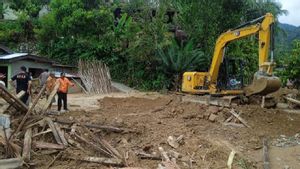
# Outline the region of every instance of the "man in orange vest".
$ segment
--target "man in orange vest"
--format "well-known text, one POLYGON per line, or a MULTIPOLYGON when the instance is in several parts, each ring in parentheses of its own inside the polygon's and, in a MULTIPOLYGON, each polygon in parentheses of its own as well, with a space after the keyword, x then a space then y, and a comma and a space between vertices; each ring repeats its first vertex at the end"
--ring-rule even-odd
POLYGON ((59 85, 60 83, 59 88, 57 93, 58 95, 58 111, 62 110, 61 109, 62 103, 63 100, 64 106, 64 110, 67 111, 68 111, 67 104, 67 98, 68 88, 69 86, 73 86, 75 85, 71 82, 69 80, 66 76, 65 78, 65 73, 61 73, 61 77, 58 79, 59 85))
MULTIPOLYGON (((46 95, 47 101, 56 84, 57 78, 56 80, 54 72, 50 72, 49 77, 47 79, 45 85, 46 83, 46 95)), ((55 101, 55 97, 54 96, 49 106, 49 109, 51 109, 52 103, 56 102, 55 101)))

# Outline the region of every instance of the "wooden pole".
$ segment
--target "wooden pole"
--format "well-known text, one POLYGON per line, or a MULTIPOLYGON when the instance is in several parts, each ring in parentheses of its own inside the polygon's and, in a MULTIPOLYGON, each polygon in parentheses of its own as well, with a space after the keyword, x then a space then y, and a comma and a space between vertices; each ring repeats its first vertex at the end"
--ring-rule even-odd
POLYGON ((270 169, 270 164, 268 150, 268 144, 267 139, 263 139, 263 155, 264 169, 270 169))
POLYGON ((23 118, 16 131, 14 132, 13 133, 10 138, 9 140, 11 140, 15 134, 17 134, 22 128, 25 122, 34 109, 37 103, 44 92, 46 88, 46 85, 44 85, 38 94, 34 101, 32 105, 28 110, 24 117, 23 118))

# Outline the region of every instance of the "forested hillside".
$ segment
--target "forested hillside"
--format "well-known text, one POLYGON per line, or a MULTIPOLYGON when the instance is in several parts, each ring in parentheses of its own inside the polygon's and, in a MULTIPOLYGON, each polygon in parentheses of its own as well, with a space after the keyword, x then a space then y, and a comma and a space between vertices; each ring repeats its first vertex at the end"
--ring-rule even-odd
POLYGON ((286 48, 290 48, 293 41, 297 39, 300 39, 300 27, 297 27, 292 25, 280 23, 279 22, 278 26, 281 30, 279 31, 278 38, 278 43, 282 45, 282 46, 286 48))
MULTIPOLYGON (((134 0, 124 3, 117 1, 110 3, 100 0, 55 0, 47 1, 34 0, 30 1, 24 0, 10 0, 8 4, 18 15, 18 19, 13 21, 0 20, 0 43, 20 51, 34 53, 51 58, 61 63, 76 65, 79 59, 100 60, 106 63, 110 68, 114 80, 120 81, 134 87, 147 90, 159 90, 165 88, 171 89, 177 86, 184 71, 208 70, 216 40, 221 33, 246 22, 271 12, 276 18, 286 12, 281 7, 275 0, 262 1, 250 0, 220 0, 216 1, 198 0, 187 1, 183 0, 154 0, 150 1, 134 0), (45 14, 41 16, 39 11, 45 8, 50 10, 45 14)), ((258 68, 257 64, 258 44, 257 39, 250 37, 230 44, 227 55, 242 58, 246 63, 245 74, 249 79, 258 68)), ((288 43, 296 34, 294 33, 287 36, 288 43)), ((281 36, 280 44, 285 44, 285 37, 281 36)), ((283 45, 281 49, 287 49, 283 45)), ((285 27, 283 24, 278 27, 285 27)), ((4 10, 0 10, 3 14, 4 10)))

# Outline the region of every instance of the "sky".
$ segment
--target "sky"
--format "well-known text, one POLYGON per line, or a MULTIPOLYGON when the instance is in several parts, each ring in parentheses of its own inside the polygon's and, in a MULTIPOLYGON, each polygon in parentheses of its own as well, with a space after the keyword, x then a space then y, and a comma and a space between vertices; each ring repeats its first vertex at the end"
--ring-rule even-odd
POLYGON ((288 10, 288 13, 285 17, 284 15, 279 17, 279 21, 283 23, 286 23, 297 26, 300 26, 300 0, 278 0, 282 5, 282 9, 288 10))

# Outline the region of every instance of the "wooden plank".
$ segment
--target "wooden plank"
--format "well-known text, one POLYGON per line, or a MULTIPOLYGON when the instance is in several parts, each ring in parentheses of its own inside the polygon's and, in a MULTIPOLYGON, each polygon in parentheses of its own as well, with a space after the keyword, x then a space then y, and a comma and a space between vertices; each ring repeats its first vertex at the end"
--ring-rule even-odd
POLYGON ((109 152, 114 155, 115 158, 121 159, 124 157, 117 151, 119 150, 117 150, 107 142, 107 141, 100 137, 100 138, 95 137, 95 136, 86 126, 82 125, 80 126, 83 126, 88 133, 92 138, 93 140, 97 142, 109 152))
POLYGON ((20 99, 21 98, 26 94, 26 92, 22 90, 22 91, 19 92, 16 96, 16 97, 20 99))
POLYGON ((72 77, 70 77, 81 89, 86 93, 84 94, 88 94, 88 92, 77 80, 72 77))
POLYGON ((50 143, 37 141, 32 144, 37 148, 46 149, 57 149, 61 150, 64 149, 64 146, 62 145, 50 143))
POLYGON ((9 105, 22 112, 26 112, 28 111, 28 107, 18 98, 10 93, 6 89, 1 86, 0 87, 0 95, 8 104, 9 102, 9 105))
POLYGON ((141 159, 157 160, 162 160, 162 157, 159 155, 149 154, 142 152, 138 152, 136 155, 141 159))
POLYGON ((93 143, 82 137, 75 133, 73 134, 80 140, 85 143, 89 145, 100 152, 110 157, 113 157, 113 155, 109 153, 109 152, 105 150, 93 143))
POLYGON ((251 128, 243 118, 241 118, 238 114, 237 115, 233 109, 229 112, 234 116, 240 121, 242 122, 240 123, 243 123, 246 127, 251 128))
MULTIPOLYGON (((6 107, 3 112, 14 112, 14 110, 10 110, 13 106, 15 103, 12 104, 11 103, 8 107, 7 105, 7 109, 6 107)), ((16 96, 16 98, 20 99, 24 96, 26 92, 22 90, 22 91, 19 92, 16 96)))
MULTIPOLYGON (((126 129, 122 128, 120 128, 112 126, 100 125, 94 124, 84 123, 86 124, 81 124, 85 126, 85 127, 99 129, 104 130, 110 132, 120 133, 126 131, 126 129)), ((54 121, 62 124, 66 124, 70 125, 75 123, 75 121, 71 121, 61 120, 56 118, 54 121)))
POLYGON ((289 97, 284 97, 286 100, 290 102, 295 104, 300 105, 300 101, 289 97))
POLYGON ((43 131, 33 135, 32 137, 35 137, 48 133, 53 131, 50 129, 45 130, 47 131, 43 131))
POLYGON ((36 125, 44 126, 45 124, 45 119, 42 119, 34 123, 28 125, 24 128, 26 129, 30 128, 36 125))
POLYGON ((66 156, 65 158, 74 160, 78 160, 88 162, 98 163, 106 165, 118 166, 122 166, 124 165, 122 160, 117 159, 113 158, 109 158, 97 157, 88 157, 90 156, 84 157, 80 157, 66 156))
POLYGON ((25 161, 29 161, 30 159, 31 146, 32 138, 32 130, 30 127, 28 130, 27 128, 24 138, 24 144, 23 148, 22 157, 24 160, 25 161))
POLYGON ((263 139, 263 159, 264 169, 270 169, 270 164, 268 150, 268 144, 267 139, 263 139))
MULTIPOLYGON (((41 96, 44 92, 46 88, 46 85, 44 85, 36 97, 31 107, 30 107, 25 115, 22 120, 17 129, 12 135, 13 136, 19 132, 22 128, 27 119, 34 109, 41 96)), ((12 138, 11 136, 9 140, 12 138)))
POLYGON ((234 157, 236 153, 234 150, 232 150, 228 158, 227 165, 228 169, 232 169, 232 165, 233 163, 234 157))
POLYGON ((60 138, 64 146, 68 146, 68 143, 64 135, 63 129, 62 131, 60 127, 58 124, 59 123, 54 123, 54 125, 56 129, 56 131, 57 131, 60 138))
POLYGON ((45 119, 49 126, 52 131, 53 134, 55 139, 58 144, 63 144, 61 139, 58 133, 58 132, 55 127, 54 123, 51 119, 47 117, 46 119, 45 117, 45 119))
POLYGON ((0 168, 2 169, 6 169, 11 168, 9 169, 15 168, 19 168, 23 166, 23 160, 20 158, 10 158, 8 159, 1 159, 0 162, 0 168))
POLYGON ((59 83, 58 80, 55 84, 54 88, 50 94, 47 100, 42 109, 43 114, 45 111, 47 111, 47 110, 52 102, 52 101, 56 94, 59 87, 59 83))

